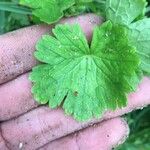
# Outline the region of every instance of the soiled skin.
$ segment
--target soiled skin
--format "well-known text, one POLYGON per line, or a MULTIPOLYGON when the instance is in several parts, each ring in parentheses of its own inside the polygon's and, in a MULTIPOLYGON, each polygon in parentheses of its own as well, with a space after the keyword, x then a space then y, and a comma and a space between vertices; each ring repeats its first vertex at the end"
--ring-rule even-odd
MULTIPOLYGON (((141 108, 150 104, 150 78, 144 77, 137 89, 136 93, 131 93, 128 97, 129 102, 127 107, 113 112, 107 112, 99 119, 94 119, 85 123, 76 122, 72 117, 66 116, 60 108, 52 110, 46 106, 40 106, 33 100, 31 92, 31 83, 28 79, 28 72, 38 63, 33 56, 33 52, 35 51, 35 45, 38 39, 45 33, 49 33, 52 27, 43 25, 35 26, 22 29, 0 36, 0 150, 16 150, 20 149, 29 150, 33 150, 37 149, 44 150, 110 150, 118 144, 122 143, 126 138, 129 131, 127 123, 118 116, 120 116, 135 109, 141 108)), ((101 23, 103 19, 91 14, 82 16, 61 21, 61 23, 79 23, 83 29, 89 41, 92 36, 92 31, 94 26, 101 23)))

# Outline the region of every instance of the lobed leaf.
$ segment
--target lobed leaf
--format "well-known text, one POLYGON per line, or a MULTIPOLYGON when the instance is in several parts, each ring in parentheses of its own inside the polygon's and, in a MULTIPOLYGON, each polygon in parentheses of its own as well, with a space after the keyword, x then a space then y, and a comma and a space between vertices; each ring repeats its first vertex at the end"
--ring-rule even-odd
POLYGON ((53 31, 54 37, 47 35, 42 38, 37 45, 37 50, 35 53, 36 58, 47 64, 43 64, 34 68, 30 76, 30 80, 34 82, 34 85, 32 91, 37 101, 43 104, 48 103, 51 108, 55 108, 62 105, 67 114, 72 114, 74 118, 81 121, 89 119, 93 117, 98 117, 106 110, 110 109, 114 110, 118 107, 122 107, 126 105, 127 100, 126 96, 129 92, 134 91, 139 81, 139 74, 136 72, 140 72, 139 65, 139 59, 135 47, 131 46, 128 39, 128 32, 127 28, 119 25, 114 25, 109 21, 98 27, 94 31, 93 39, 90 48, 85 36, 79 25, 57 25, 53 31))

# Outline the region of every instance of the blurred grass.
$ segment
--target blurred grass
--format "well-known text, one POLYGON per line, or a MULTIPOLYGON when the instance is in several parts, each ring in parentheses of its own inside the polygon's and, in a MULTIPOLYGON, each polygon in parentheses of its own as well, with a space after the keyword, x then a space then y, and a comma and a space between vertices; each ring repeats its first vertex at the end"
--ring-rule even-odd
POLYGON ((130 129, 130 134, 126 142, 115 149, 118 150, 150 150, 150 107, 148 107, 141 110, 138 110, 134 112, 130 113, 127 115, 125 117, 129 125, 130 129))
POLYGON ((33 24, 32 20, 31 19, 31 10, 25 7, 20 6, 19 4, 18 6, 18 1, 20 0, 0 0, 0 34, 1 34, 23 27, 33 24))
MULTIPOLYGON (((150 107, 130 113, 124 117, 127 119, 127 120, 130 127, 130 135, 126 142, 117 148, 115 149, 118 150, 150 150, 150 107)), ((31 13, 30 9, 18 5, 18 0, 0 0, 0 34, 1 34, 17 29, 34 24, 32 19, 31 17, 31 13)), ((149 16, 150 18, 150 0, 149 1, 149 5, 147 9, 147 16, 149 16)))

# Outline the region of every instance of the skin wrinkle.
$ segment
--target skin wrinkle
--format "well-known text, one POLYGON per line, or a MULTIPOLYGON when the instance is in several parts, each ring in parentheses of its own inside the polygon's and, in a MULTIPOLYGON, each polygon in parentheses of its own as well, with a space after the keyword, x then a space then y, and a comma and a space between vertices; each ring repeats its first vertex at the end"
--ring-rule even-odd
MULTIPOLYGON (((20 113, 22 114, 16 116, 9 119, 2 120, 1 119, 0 124, 4 122, 7 122, 11 120, 15 120, 20 117, 24 115, 24 113, 20 113)), ((38 108, 41 107, 40 105, 38 106, 33 108, 25 112, 25 113, 29 113, 38 108)))
MULTIPOLYGON (((4 138, 4 136, 3 136, 3 132, 2 132, 1 125, 0 125, 0 140, 2 140, 2 142, 0 141, 1 143, 3 143, 3 147, 2 148, 3 148, 3 150, 10 150, 9 146, 8 146, 8 141, 6 141, 6 139, 4 138)), ((0 146, 2 146, 0 145, 0 146)), ((1 148, 1 147, 0 148, 1 148)))
POLYGON ((38 124, 39 122, 40 126, 41 130, 40 128, 41 132, 42 139, 46 140, 44 141, 48 141, 48 140, 45 135, 45 133, 52 132, 50 131, 56 128, 60 128, 61 124, 61 123, 60 121, 57 125, 56 123, 55 126, 51 126, 49 125, 45 122, 40 119, 40 116, 39 118, 37 113, 38 124), (47 128, 43 128, 46 126, 47 126, 47 128))
POLYGON ((75 141, 77 144, 77 146, 78 150, 80 150, 80 145, 79 147, 78 138, 77 140, 79 132, 88 128, 90 127, 85 127, 87 128, 83 128, 79 130, 65 135, 57 139, 51 141, 36 149, 37 150, 43 150, 44 147, 46 147, 51 143, 55 141, 62 140, 64 138, 69 136, 70 138, 74 138, 75 136, 75 141))
MULTIPOLYGON (((76 139, 74 140, 78 144, 77 147, 78 149, 77 150, 80 150, 80 145, 77 142, 78 142, 78 139, 77 138, 78 138, 78 133, 81 131, 84 130, 84 129, 81 129, 81 130, 68 134, 57 139, 47 143, 42 146, 36 149, 36 150, 43 150, 44 149, 44 147, 47 147, 51 143, 56 141, 58 141, 63 139, 69 137, 69 139, 76 139)), ((87 127, 88 129, 89 127, 87 127)), ((86 128, 85 129, 86 129, 86 128)))
POLYGON ((81 150, 79 142, 80 138, 78 133, 81 131, 77 131, 77 133, 75 133, 74 138, 75 136, 75 140, 78 150, 81 150))
MULTIPOLYGON (((49 142, 48 142, 42 146, 37 149, 37 150, 41 148, 46 146, 50 143, 55 141, 60 140, 66 137, 70 136, 71 137, 75 137, 75 141, 78 142, 77 140, 77 136, 78 137, 80 132, 86 129, 88 129, 88 128, 93 126, 94 127, 99 124, 105 122, 103 121, 99 123, 95 123, 88 125, 90 126, 84 127, 85 126, 81 127, 81 129, 74 131, 71 133, 68 132, 68 133, 63 136, 60 137, 53 140, 49 142)), ((80 144, 76 145, 79 147, 78 145, 80 144)), ((105 121, 106 121, 106 120, 105 119, 105 121)), ((41 149, 41 150, 42 150, 43 149, 41 149)))

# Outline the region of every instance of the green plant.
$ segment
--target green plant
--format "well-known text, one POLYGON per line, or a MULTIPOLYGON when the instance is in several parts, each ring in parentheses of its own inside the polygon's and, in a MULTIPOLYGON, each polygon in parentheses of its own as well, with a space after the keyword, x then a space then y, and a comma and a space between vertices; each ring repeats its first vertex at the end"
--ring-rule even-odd
POLYGON ((89 48, 86 38, 81 30, 80 26, 76 25, 72 26, 68 25, 57 25, 53 32, 56 38, 54 38, 51 36, 43 36, 42 40, 37 44, 37 50, 35 53, 36 58, 46 64, 34 68, 31 74, 30 79, 35 83, 32 91, 37 101, 43 104, 49 103, 49 106, 52 108, 59 106, 64 99, 63 106, 67 114, 71 114, 78 120, 86 120, 96 116, 99 117, 101 113, 107 109, 111 109, 115 110, 117 106, 118 107, 122 107, 126 105, 126 93, 134 90, 139 80, 138 78, 137 69, 139 65, 139 59, 134 47, 130 46, 127 33, 126 28, 118 25, 114 25, 109 21, 100 26, 95 29, 92 42, 89 48), (112 35, 109 37, 110 33, 112 35), (115 44, 112 43, 115 41, 115 44))
POLYGON ((6 0, 4 1, 0 1, 0 34, 2 34, 6 32, 14 30, 19 28, 33 24, 33 22, 31 18, 31 16, 32 14, 30 9, 19 5, 18 2, 18 0, 14 0, 10 1, 11 0, 6 0))
MULTIPOLYGON (((126 95, 136 90, 137 85, 140 81, 142 76, 145 74, 150 74, 150 51, 149 47, 150 41, 148 38, 150 34, 150 19, 144 18, 145 8, 147 4, 145 0, 123 1, 116 0, 112 2, 111 0, 105 0, 105 20, 109 20, 99 27, 95 28, 92 41, 90 47, 89 47, 85 37, 79 26, 75 25, 74 26, 64 25, 57 25, 53 31, 55 38, 51 36, 44 36, 41 41, 37 45, 37 50, 35 53, 36 58, 45 64, 36 67, 31 74, 30 79, 34 84, 32 91, 35 98, 39 103, 44 104, 48 103, 51 108, 55 108, 62 105, 66 113, 74 116, 78 120, 82 121, 90 119, 93 117, 99 117, 105 110, 115 110, 116 108, 126 106, 127 100, 126 95)), ((34 11, 33 13, 41 19, 41 15, 48 6, 53 4, 46 1, 41 9, 35 8, 40 11, 34 11)), ((48 23, 54 22, 53 18, 46 13, 45 20, 48 23)), ((60 5, 63 6, 63 2, 60 3, 56 0, 54 2, 57 7, 60 5)), ((33 1, 29 1, 28 5, 33 5, 33 1)), ((68 5, 67 8, 72 7, 73 3, 72 0, 72 5, 68 5)), ((60 17, 56 16, 55 20, 60 17)), ((35 0, 34 6, 37 2, 35 0)), ((65 4, 69 2, 66 0, 65 4)))

